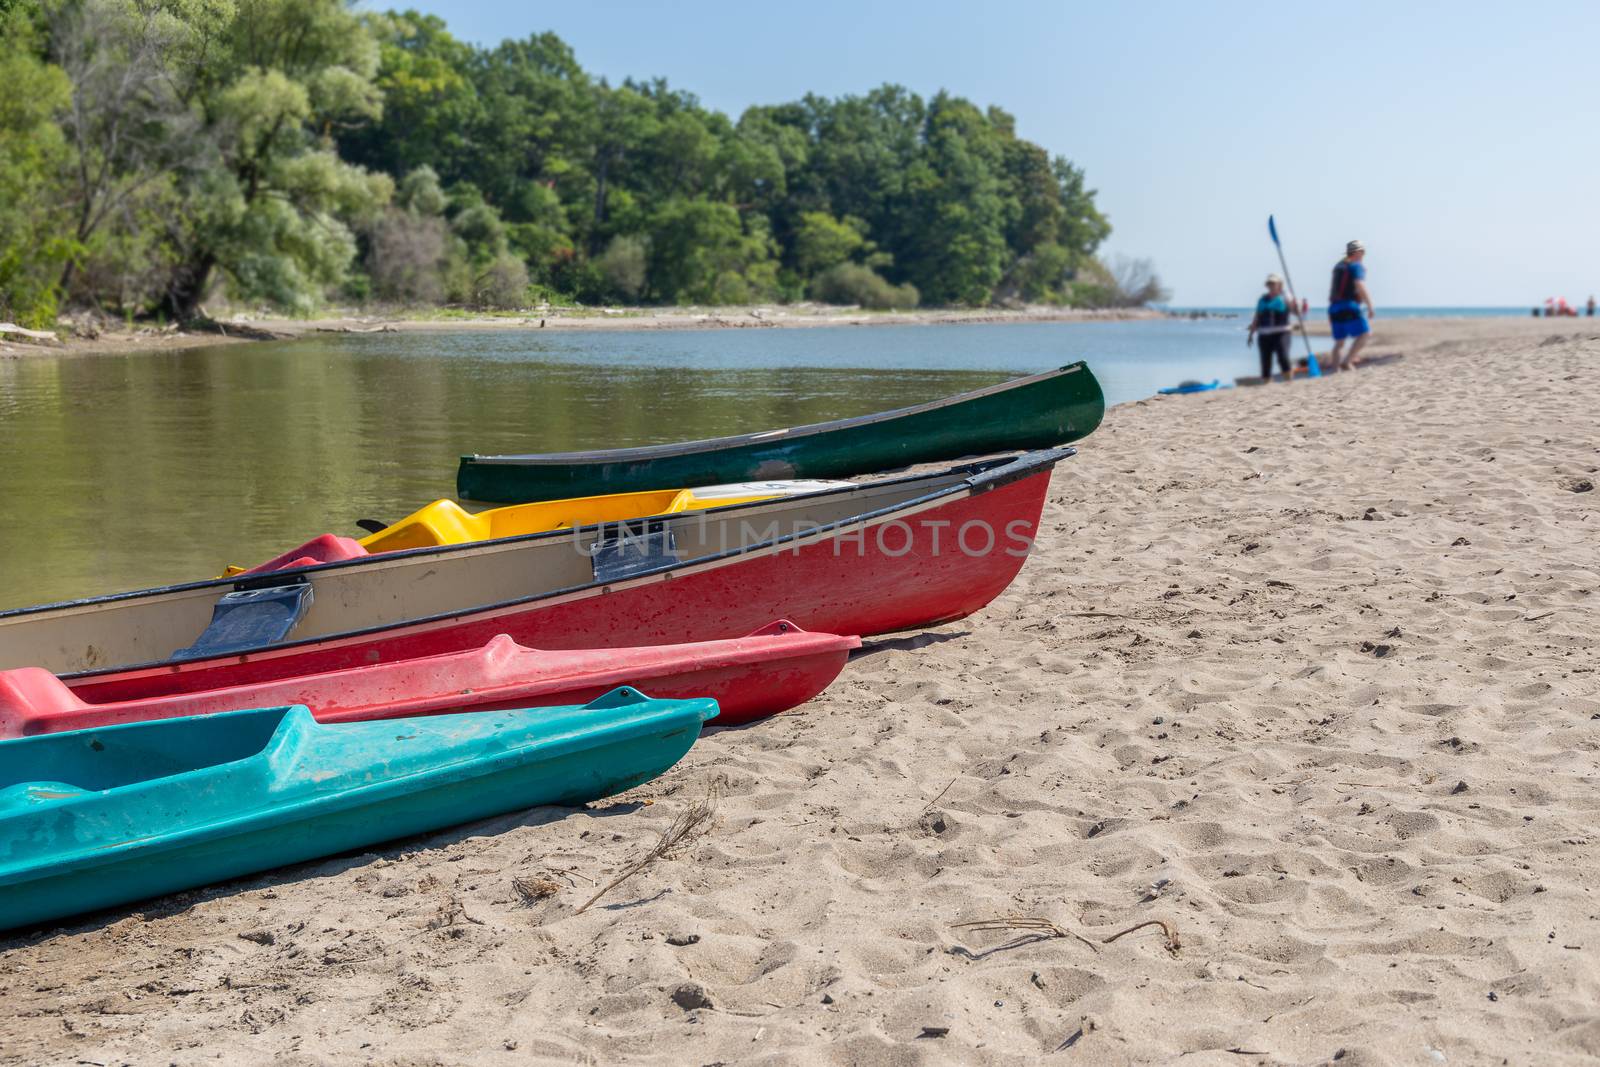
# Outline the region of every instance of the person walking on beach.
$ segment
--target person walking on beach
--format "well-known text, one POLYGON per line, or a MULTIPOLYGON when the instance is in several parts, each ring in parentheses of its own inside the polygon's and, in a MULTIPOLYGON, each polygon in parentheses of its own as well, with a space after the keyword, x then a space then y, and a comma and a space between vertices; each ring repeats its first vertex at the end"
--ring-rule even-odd
POLYGON ((1334 370, 1353 370, 1359 353, 1370 335, 1370 319, 1375 315, 1365 282, 1366 270, 1364 266, 1365 248, 1360 240, 1351 240, 1347 245, 1346 255, 1334 266, 1329 299, 1329 319, 1335 343, 1330 357, 1334 370), (1344 352, 1346 340, 1351 342, 1349 353, 1344 352))
POLYGON ((1290 357, 1291 342, 1290 307, 1284 295, 1284 279, 1275 272, 1266 277, 1266 293, 1259 298, 1247 334, 1247 346, 1253 339, 1258 346, 1262 377, 1267 384, 1272 381, 1272 366, 1275 357, 1282 372, 1284 382, 1292 377, 1290 357))

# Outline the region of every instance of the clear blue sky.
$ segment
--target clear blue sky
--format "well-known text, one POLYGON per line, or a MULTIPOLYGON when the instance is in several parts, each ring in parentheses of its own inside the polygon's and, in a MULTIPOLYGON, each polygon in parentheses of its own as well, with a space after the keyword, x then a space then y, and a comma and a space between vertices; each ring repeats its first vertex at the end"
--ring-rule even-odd
POLYGON ((1020 134, 1083 166, 1115 228, 1107 252, 1152 258, 1180 304, 1240 304, 1253 300, 1265 271, 1277 268, 1264 220, 1276 212, 1298 286, 1319 303, 1329 270, 1350 236, 1367 242, 1370 285, 1378 305, 1531 305, 1553 294, 1579 301, 1600 290, 1600 4, 1573 2, 1244 4, 1167 2, 1118 3, 813 0, 800 4, 618 0, 568 5, 464 0, 420 5, 478 44, 551 29, 570 43, 587 70, 613 79, 660 76, 735 117, 750 104, 782 102, 813 91, 834 97, 894 81, 926 96, 942 88, 1016 114, 1020 134))

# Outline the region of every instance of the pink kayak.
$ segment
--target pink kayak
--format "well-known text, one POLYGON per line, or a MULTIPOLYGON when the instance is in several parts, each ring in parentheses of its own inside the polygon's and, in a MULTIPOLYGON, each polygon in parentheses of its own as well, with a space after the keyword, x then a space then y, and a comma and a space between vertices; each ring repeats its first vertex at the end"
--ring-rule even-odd
POLYGON ((807 632, 782 620, 768 625, 743 638, 631 648, 551 651, 522 647, 503 634, 472 650, 212 690, 98 703, 86 703, 50 672, 34 667, 0 671, 0 739, 250 708, 305 704, 318 722, 333 723, 482 710, 583 704, 618 686, 628 684, 655 698, 714 697, 722 710, 712 725, 734 725, 787 710, 820 693, 841 671, 851 650, 860 647, 859 637, 807 632))

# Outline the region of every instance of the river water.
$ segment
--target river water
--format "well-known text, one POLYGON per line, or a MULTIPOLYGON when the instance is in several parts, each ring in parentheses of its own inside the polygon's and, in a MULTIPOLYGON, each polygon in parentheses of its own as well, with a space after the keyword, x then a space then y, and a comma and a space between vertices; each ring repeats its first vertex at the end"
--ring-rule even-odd
POLYGON ((463 452, 549 451, 653 443, 781 427, 914 404, 1085 358, 1113 403, 1146 397, 1161 385, 1255 373, 1239 319, 1128 322, 682 331, 492 331, 313 336, 293 341, 114 356, 29 356, 0 363, 0 608, 210 577, 228 563, 253 564, 321 532, 355 534, 357 518, 392 520, 453 490, 456 459, 463 452))

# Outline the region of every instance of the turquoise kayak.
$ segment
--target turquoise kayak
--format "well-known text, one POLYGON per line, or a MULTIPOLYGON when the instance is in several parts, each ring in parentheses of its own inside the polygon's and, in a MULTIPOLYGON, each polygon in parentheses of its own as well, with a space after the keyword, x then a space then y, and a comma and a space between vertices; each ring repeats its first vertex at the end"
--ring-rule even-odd
POLYGON ((711 699, 652 700, 625 686, 582 706, 472 713, 320 725, 303 705, 161 720, 0 741, 0 928, 19 927, 148 898, 542 804, 576 805, 620 792, 662 774, 687 752, 718 705, 711 699))
POLYGON ((1219 380, 1214 379, 1210 382, 1186 381, 1177 386, 1160 388, 1157 393, 1164 395, 1181 395, 1214 390, 1222 387, 1219 380))

